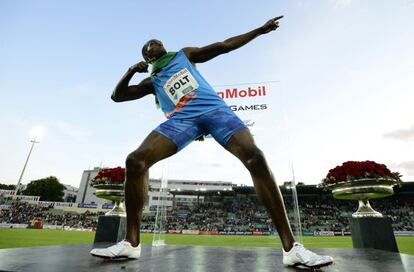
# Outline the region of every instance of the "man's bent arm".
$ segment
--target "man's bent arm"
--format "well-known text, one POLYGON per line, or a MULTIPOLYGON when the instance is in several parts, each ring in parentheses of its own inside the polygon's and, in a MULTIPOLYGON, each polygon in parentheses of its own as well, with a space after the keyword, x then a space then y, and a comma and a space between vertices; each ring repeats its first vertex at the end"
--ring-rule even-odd
POLYGON ((113 92, 111 96, 112 100, 116 102, 120 102, 138 99, 143 97, 149 94, 154 94, 154 88, 152 83, 150 77, 144 79, 137 85, 133 85, 129 86, 130 81, 133 76, 137 71, 136 65, 128 69, 128 70, 121 79, 118 83, 113 92))
POLYGON ((231 51, 239 48, 251 41, 260 35, 267 33, 274 30, 278 27, 278 21, 284 16, 280 16, 266 22, 266 24, 258 28, 244 34, 233 37, 221 42, 214 43, 210 45, 201 48, 195 47, 188 47, 183 49, 189 60, 195 63, 200 63, 205 62, 219 55, 227 53, 231 51))

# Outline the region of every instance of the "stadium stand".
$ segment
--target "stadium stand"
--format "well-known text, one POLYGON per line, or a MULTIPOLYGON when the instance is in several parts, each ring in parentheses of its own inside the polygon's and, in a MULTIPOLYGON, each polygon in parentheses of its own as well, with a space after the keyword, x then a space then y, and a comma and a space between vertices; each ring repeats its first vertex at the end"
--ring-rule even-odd
MULTIPOLYGON (((178 233, 184 230, 197 230, 203 232, 240 232, 251 233, 255 232, 272 233, 274 229, 267 213, 256 197, 253 187, 235 187, 233 191, 224 193, 216 192, 205 193, 204 202, 196 203, 191 206, 176 206, 167 212, 167 230, 178 233)), ((357 201, 346 201, 333 199, 330 193, 313 186, 298 186, 300 214, 303 232, 308 233, 329 231, 347 233, 351 230, 347 219, 357 210, 357 201)), ((28 224, 34 220, 42 220, 44 225, 55 225, 92 230, 96 228, 98 216, 104 213, 87 211, 83 213, 67 212, 60 210, 19 201, 13 201, 2 198, 0 202, 2 209, 0 213, 0 224, 28 224)), ((396 194, 391 197, 371 201, 372 207, 392 219, 394 231, 414 232, 414 182, 404 184, 403 188, 396 188, 396 194)), ((141 228, 146 231, 153 231, 155 219, 155 212, 146 212, 143 216, 141 228)), ((292 206, 291 192, 287 189, 282 187, 281 189, 285 199, 286 207, 292 206)), ((289 211, 288 215, 292 221, 294 215, 289 211)), ((192 192, 199 194, 203 192, 192 192)))

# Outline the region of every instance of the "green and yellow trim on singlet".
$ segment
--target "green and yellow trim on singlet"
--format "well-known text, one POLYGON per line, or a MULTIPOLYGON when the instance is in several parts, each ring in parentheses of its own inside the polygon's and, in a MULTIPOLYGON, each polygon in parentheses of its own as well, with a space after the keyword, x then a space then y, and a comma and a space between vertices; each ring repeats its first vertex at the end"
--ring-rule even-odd
POLYGON ((155 61, 152 65, 152 67, 151 76, 155 75, 159 70, 168 65, 169 62, 174 58, 177 53, 178 52, 169 52, 167 53, 155 61))

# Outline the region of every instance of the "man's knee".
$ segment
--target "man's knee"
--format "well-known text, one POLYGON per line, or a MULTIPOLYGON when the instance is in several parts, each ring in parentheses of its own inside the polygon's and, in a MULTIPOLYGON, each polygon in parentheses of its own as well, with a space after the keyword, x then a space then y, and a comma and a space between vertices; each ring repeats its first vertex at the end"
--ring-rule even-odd
POLYGON ((134 151, 127 156, 126 161, 126 171, 129 173, 133 173, 140 174, 145 173, 148 169, 148 163, 144 152, 136 151, 134 151))
POLYGON ((253 146, 248 150, 247 155, 245 158, 244 163, 248 170, 251 171, 262 169, 264 167, 266 167, 266 162, 264 154, 260 149, 255 146, 253 146))

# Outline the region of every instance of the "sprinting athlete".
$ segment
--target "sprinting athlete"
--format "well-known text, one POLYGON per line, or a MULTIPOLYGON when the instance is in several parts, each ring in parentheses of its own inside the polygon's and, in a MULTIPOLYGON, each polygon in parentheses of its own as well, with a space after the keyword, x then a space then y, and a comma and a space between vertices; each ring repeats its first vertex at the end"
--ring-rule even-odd
POLYGON ((302 265, 313 268, 329 265, 334 261, 331 257, 318 255, 306 249, 294 239, 289 223, 281 194, 263 153, 256 145, 250 131, 217 94, 214 90, 195 68, 194 64, 205 62, 241 47, 259 36, 276 30, 279 26, 279 20, 284 16, 279 16, 268 21, 262 26, 249 32, 203 47, 187 47, 175 52, 167 52, 161 41, 153 39, 144 44, 142 54, 145 60, 131 66, 118 83, 112 95, 112 99, 117 102, 139 99, 152 93, 168 119, 152 131, 138 148, 127 156, 126 165, 125 198, 127 219, 126 239, 108 248, 91 250, 91 254, 98 257, 109 258, 127 257, 133 259, 139 258, 141 253, 140 234, 140 225, 144 201, 147 195, 148 169, 157 162, 173 155, 198 138, 209 134, 228 151, 237 157, 250 172, 257 194, 269 213, 280 237, 283 247, 283 264, 288 265, 302 265), (128 85, 135 73, 144 73, 148 71, 148 63, 152 65, 151 75, 143 80, 137 85, 128 85))

